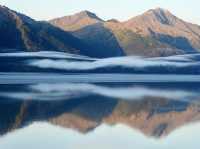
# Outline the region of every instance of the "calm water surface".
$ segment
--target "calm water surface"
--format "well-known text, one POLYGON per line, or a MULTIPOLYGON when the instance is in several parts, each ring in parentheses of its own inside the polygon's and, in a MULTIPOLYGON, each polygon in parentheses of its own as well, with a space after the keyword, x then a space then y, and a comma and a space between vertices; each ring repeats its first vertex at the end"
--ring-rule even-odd
POLYGON ((114 81, 116 82, 99 83, 101 81, 93 82, 70 82, 65 81, 56 83, 44 82, 32 82, 30 81, 5 84, 1 82, 0 89, 0 149, 7 149, 68 149, 120 149, 124 148, 129 149, 135 148, 140 149, 167 149, 171 148, 176 149, 197 149, 200 145, 200 83, 194 83, 194 81, 180 82, 167 81, 161 82, 133 82, 126 83, 114 81))

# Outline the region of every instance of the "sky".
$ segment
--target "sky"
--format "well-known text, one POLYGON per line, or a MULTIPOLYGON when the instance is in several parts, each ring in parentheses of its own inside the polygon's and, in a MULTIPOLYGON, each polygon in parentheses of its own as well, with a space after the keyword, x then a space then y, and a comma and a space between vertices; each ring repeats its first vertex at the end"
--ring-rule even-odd
POLYGON ((177 16, 185 20, 193 23, 200 24, 200 0, 0 0, 0 4, 25 14, 37 20, 47 20, 76 13, 83 10, 87 10, 91 11, 95 13, 100 17, 106 20, 114 18, 123 21, 140 14, 150 9, 159 7, 167 9, 177 16))

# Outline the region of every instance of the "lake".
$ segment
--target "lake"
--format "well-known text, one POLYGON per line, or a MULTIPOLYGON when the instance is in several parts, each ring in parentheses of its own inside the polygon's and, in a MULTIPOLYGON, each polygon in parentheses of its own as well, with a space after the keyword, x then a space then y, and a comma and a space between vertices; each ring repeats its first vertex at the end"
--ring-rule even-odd
POLYGON ((128 148, 147 149, 166 149, 170 148, 185 149, 196 149, 200 144, 199 140, 200 134, 200 78, 196 75, 142 75, 120 74, 71 74, 19 73, 0 73, 0 148, 5 149, 12 149, 16 148, 25 149, 53 149, 57 148, 62 149, 70 148, 77 149, 115 149, 128 148))

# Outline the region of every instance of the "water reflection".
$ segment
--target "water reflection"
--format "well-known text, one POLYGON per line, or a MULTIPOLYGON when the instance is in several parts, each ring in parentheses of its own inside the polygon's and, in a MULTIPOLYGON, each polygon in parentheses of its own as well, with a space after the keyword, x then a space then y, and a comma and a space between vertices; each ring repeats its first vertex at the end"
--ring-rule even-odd
MULTIPOLYGON (((0 85, 0 140, 6 140, 6 138, 13 137, 37 138, 41 128, 48 133, 41 134, 46 138, 46 142, 50 141, 48 137, 52 136, 60 138, 59 142, 63 140, 62 145, 66 144, 63 137, 61 140, 61 136, 82 138, 90 136, 90 140, 94 143, 90 148, 98 148, 95 146, 100 144, 101 135, 105 136, 104 141, 110 141, 110 147, 121 148, 124 146, 115 146, 122 138, 130 143, 131 137, 137 140, 142 139, 153 141, 154 145, 162 140, 166 140, 175 134, 180 137, 187 137, 181 135, 181 130, 189 124, 197 123, 194 128, 199 128, 198 122, 200 119, 200 83, 156 83, 140 84, 129 83, 89 84, 78 84, 64 83, 62 84, 41 84, 19 85, 0 85), (28 133, 30 130, 31 134, 28 133), (109 134, 114 133, 115 135, 109 134)), ((76 148, 81 148, 81 143, 85 142, 79 140, 79 144, 74 144, 76 148)), ((198 141, 193 140, 193 143, 198 143, 198 141)), ((197 135, 190 125, 193 132, 197 135)), ((0 147, 3 146, 0 142, 0 147)), ((157 148, 162 147, 158 145, 157 148)), ((130 146, 134 144, 133 142, 130 146)))

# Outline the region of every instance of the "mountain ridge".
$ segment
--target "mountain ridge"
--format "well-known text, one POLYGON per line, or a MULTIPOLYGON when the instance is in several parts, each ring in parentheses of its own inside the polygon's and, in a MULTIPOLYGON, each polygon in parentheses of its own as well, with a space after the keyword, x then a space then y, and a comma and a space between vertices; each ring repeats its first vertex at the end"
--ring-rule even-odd
POLYGON ((49 22, 43 21, 37 21, 25 15, 12 10, 4 6, 0 6, 1 15, 0 16, 0 32, 3 36, 0 39, 0 45, 1 51, 8 49, 20 49, 24 51, 42 51, 42 50, 67 52, 75 54, 80 54, 88 56, 101 58, 131 55, 150 57, 166 56, 200 52, 199 51, 200 47, 200 26, 185 22, 172 14, 167 10, 159 8, 152 9, 140 15, 123 22, 113 19, 105 21, 92 12, 86 10, 72 15, 50 20, 49 22))
POLYGON ((87 50, 89 50, 89 46, 84 43, 79 39, 75 37, 68 32, 66 32, 57 27, 53 26, 47 22, 43 21, 36 21, 33 19, 25 15, 12 10, 4 6, 0 6, 0 13, 1 11, 0 18, 1 18, 0 23, 0 31, 1 35, 3 35, 0 39, 0 47, 1 51, 7 51, 4 49, 12 49, 24 51, 59 51, 72 53, 77 54, 81 54, 81 53, 86 55, 88 54, 87 50))
MULTIPOLYGON (((132 28, 127 22, 120 22, 117 20, 113 19, 105 21, 97 20, 94 23, 90 17, 90 21, 86 21, 88 18, 84 21, 88 23, 86 25, 83 20, 82 19, 77 22, 73 22, 73 26, 68 26, 72 23, 64 18, 60 18, 59 22, 55 22, 55 18, 52 22, 50 19, 50 23, 66 31, 70 31, 75 36, 80 39, 85 41, 87 44, 98 47, 100 52, 106 49, 112 49, 109 43, 105 42, 108 41, 116 43, 114 47, 119 47, 123 52, 124 50, 125 55, 135 55, 152 57, 161 56, 167 56, 180 54, 196 52, 196 50, 189 44, 185 38, 181 38, 177 37, 177 39, 171 39, 171 37, 168 37, 167 40, 176 40, 180 42, 186 42, 186 46, 177 46, 176 44, 165 42, 159 38, 157 34, 155 34, 151 28, 146 28, 147 32, 153 32, 151 36, 147 34, 140 34, 136 27, 132 28), (111 36, 116 39, 110 41, 110 38, 106 35, 109 31, 111 36), (100 35, 103 40, 99 41, 100 35), (94 44, 98 42, 97 46, 94 44), (102 45, 108 45, 106 46, 101 46, 102 45), (90 38, 90 40, 87 39, 90 38)), ((159 23, 160 22, 167 24, 173 24, 176 17, 172 15, 169 11, 159 8, 155 8, 157 9, 152 9, 144 13, 146 15, 153 14, 155 19, 159 19, 159 23), (169 16, 174 19, 169 19, 165 15, 163 18, 163 13, 169 16)), ((67 17, 73 17, 81 14, 81 12, 76 14, 67 17)))

